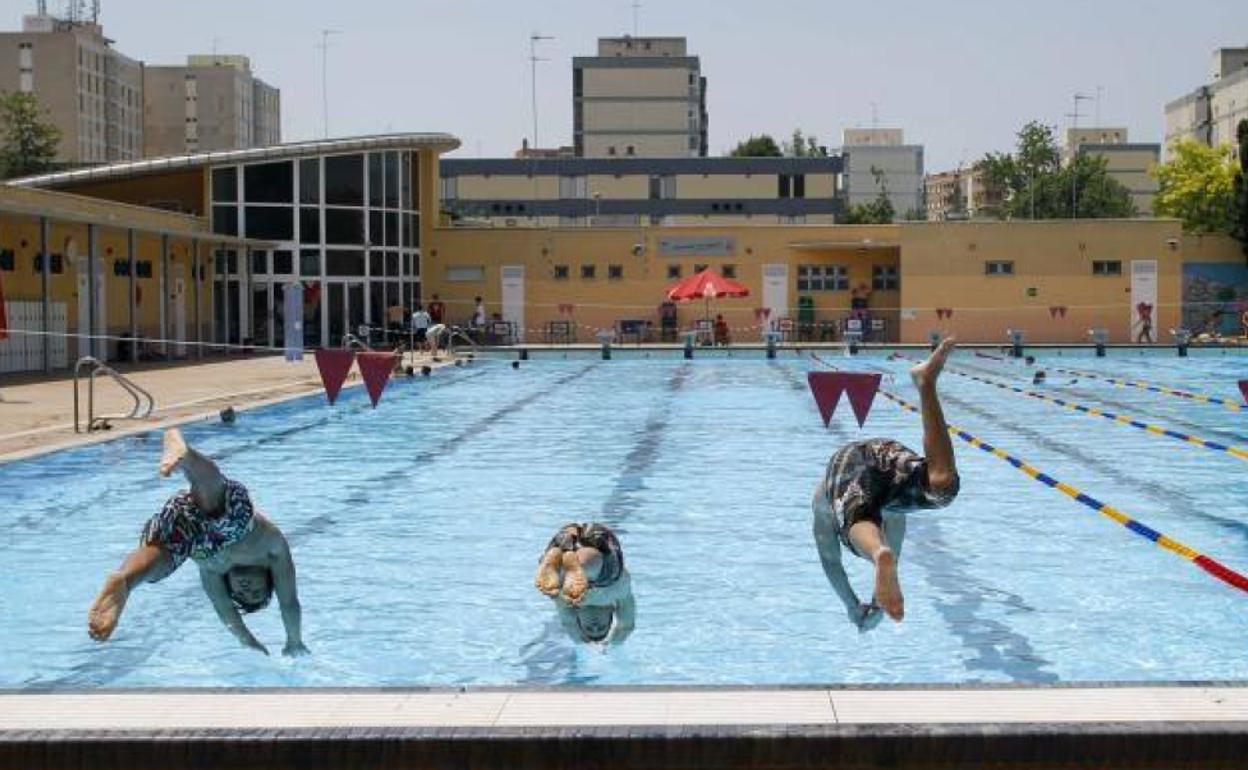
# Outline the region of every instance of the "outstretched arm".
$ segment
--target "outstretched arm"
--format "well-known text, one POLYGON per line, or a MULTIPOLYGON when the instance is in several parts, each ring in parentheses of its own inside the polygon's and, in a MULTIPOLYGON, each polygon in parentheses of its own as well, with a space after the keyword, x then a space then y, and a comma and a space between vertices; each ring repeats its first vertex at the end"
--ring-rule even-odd
POLYGON ((88 620, 89 636, 97 641, 106 641, 115 630, 131 590, 141 582, 156 582, 174 571, 174 563, 168 552, 158 545, 151 544, 141 546, 129 554, 118 569, 108 575, 102 588, 89 611, 88 620))
POLYGON ((296 656, 308 654, 308 650, 301 640, 301 607, 297 593, 295 568, 288 544, 281 532, 276 527, 272 527, 273 553, 273 563, 271 568, 274 584, 274 590, 278 599, 283 623, 286 633, 286 643, 283 651, 284 655, 296 656))
POLYGON ((862 603, 853 589, 850 583, 842 562, 842 551, 839 539, 831 522, 832 514, 828 507, 823 483, 816 490, 813 507, 815 511, 813 529, 814 539, 824 571, 832 587, 844 605, 847 617, 862 632, 879 622, 881 614, 875 605, 862 603))
POLYGON ((252 634, 243 621, 239 612, 229 594, 225 576, 200 567, 201 584, 221 621, 234 636, 247 647, 263 652, 267 655, 268 651, 252 634))
POLYGON ((610 642, 614 644, 622 643, 629 637, 635 628, 636 605, 633 593, 629 590, 616 605, 616 624, 611 634, 610 642))

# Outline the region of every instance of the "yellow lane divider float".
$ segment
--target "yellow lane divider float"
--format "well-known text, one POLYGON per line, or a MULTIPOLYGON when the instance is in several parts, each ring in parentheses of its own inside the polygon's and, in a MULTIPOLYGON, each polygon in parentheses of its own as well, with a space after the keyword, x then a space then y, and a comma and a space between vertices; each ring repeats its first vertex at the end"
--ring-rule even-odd
MULTIPOLYGON (((1163 436, 1235 457, 1248 462, 1248 449, 1228 445, 1170 429, 1160 425, 1145 423, 1129 416, 1085 405, 970 374, 947 366, 948 372, 980 383, 1057 405, 1073 411, 1091 416, 1098 417, 1141 430, 1154 435, 1163 436)), ((910 361, 916 360, 900 354, 893 354, 899 358, 910 361)), ((1048 367, 1056 371, 1074 372, 1053 367, 1048 367)))
MULTIPOLYGON (((949 433, 970 445, 1003 460, 1035 480, 1060 492, 1087 507, 1101 514, 1168 551, 1194 563, 1207 573, 1231 586, 1248 593, 1248 577, 1174 539, 1155 530, 1118 509, 1096 499, 1046 473, 1015 456, 954 425, 948 425, 949 433)), ((912 413, 919 413, 919 408, 887 390, 879 389, 879 393, 903 409, 912 413)), ((840 368, 811 353, 812 359, 835 371, 840 368)))

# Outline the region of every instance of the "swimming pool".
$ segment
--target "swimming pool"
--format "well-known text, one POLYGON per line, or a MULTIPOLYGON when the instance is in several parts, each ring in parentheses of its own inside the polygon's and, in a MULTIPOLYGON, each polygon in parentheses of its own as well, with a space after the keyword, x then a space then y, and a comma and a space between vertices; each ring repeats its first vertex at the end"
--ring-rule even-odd
MULTIPOLYGON (((517 370, 493 361, 392 385, 376 411, 358 387, 331 409, 320 395, 244 413, 235 426, 199 422, 185 430, 189 440, 221 462, 288 534, 298 567, 308 659, 281 659, 282 628, 275 607, 247 618, 273 658, 247 652, 220 626, 189 565, 164 582, 136 590, 113 640, 100 646, 86 638, 85 613, 104 576, 134 544, 143 523, 180 484, 155 475, 161 437, 156 432, 0 466, 0 576, 0 687, 756 684, 1248 680, 1248 596, 987 454, 955 441, 964 487, 952 508, 912 515, 901 567, 907 620, 861 635, 849 624, 819 565, 810 532, 810 495, 832 450, 853 437, 884 434, 920 446, 919 419, 878 397, 865 431, 857 430, 845 404, 825 430, 804 381, 819 364, 788 352, 769 362, 757 352, 747 358, 538 357, 517 370), (572 519, 605 521, 620 532, 638 600, 637 630, 624 645, 603 652, 570 643, 532 583, 537 555, 557 526, 572 519)), ((958 376, 942 380, 949 420, 1236 570, 1248 571, 1248 476, 1244 460, 1082 414, 958 376)), ((1050 371, 1046 393, 1231 445, 1248 446, 1248 413, 1050 371)), ((1240 355, 1177 357, 1116 351, 1104 360, 1074 351, 1039 351, 1042 363, 1148 380, 1232 398, 1248 362, 1240 355)), ((958 351, 951 368, 1022 387, 1029 369, 958 351)), ((872 353, 834 363, 894 371, 898 395, 914 398, 902 363, 872 353)), ((850 575, 865 593, 866 564, 850 575)))

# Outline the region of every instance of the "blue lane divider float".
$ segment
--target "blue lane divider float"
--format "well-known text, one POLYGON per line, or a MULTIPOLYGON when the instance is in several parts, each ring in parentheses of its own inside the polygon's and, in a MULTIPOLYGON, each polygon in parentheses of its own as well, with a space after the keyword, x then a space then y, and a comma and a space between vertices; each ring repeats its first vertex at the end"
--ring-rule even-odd
MULTIPOLYGON (((976 382, 1012 392, 1059 406, 1079 413, 1101 418, 1125 425, 1153 434, 1170 438, 1248 461, 1248 449, 1228 445, 1170 429, 1160 425, 1146 423, 1129 416, 1081 404, 964 372, 952 367, 946 367, 946 371, 956 375, 976 382)), ((897 353, 899 358, 911 361, 916 360, 897 353)), ((1054 371, 1065 371, 1054 367, 1054 371)))
MULTIPOLYGON (((1150 527, 1120 510, 1098 500, 1044 472, 1019 458, 954 425, 948 425, 950 434, 974 447, 1003 460, 1038 482, 1058 491, 1086 507, 1111 519, 1134 533, 1191 562, 1213 577, 1248 594, 1248 577, 1212 558, 1150 527)), ((879 393, 905 410, 917 414, 919 408, 887 390, 880 389, 879 393)), ((812 359, 835 371, 840 368, 811 353, 812 359)))

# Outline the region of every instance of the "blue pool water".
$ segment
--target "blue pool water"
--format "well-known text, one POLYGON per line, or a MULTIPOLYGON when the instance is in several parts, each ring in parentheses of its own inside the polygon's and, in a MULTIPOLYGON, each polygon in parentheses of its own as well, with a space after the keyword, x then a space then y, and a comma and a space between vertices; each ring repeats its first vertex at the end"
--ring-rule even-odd
MULTIPOLYGON (((810 533, 810 496, 830 453, 842 442, 866 435, 892 436, 919 448, 919 419, 880 397, 863 432, 844 406, 825 430, 804 381, 814 362, 788 353, 778 359, 578 358, 534 359, 517 371, 496 361, 391 385, 376 411, 355 388, 330 409, 319 395, 243 414, 234 427, 202 422, 187 429, 188 439, 219 460, 288 534, 298 567, 309 658, 283 660, 277 605, 247 619, 275 655, 269 659, 242 649, 216 620, 190 564, 165 581, 136 590, 113 641, 96 645, 85 634, 86 611, 103 577, 135 543, 143 522, 180 483, 158 478, 159 433, 0 466, 0 687, 866 683, 1248 679, 1248 596, 983 452, 956 441, 963 493, 950 509, 912 515, 902 561, 907 619, 861 635, 849 623, 822 573, 810 533), (624 645, 604 651, 572 645, 532 584, 536 558, 552 532, 567 520, 606 521, 619 531, 637 594, 637 631, 624 645)), ((1248 572, 1248 462, 951 376, 943 381, 949 420, 1233 568, 1248 572)), ((1248 446, 1248 413, 1051 374, 1047 392, 1225 443, 1248 446)), ((1105 359, 1064 351, 1065 364, 1235 398, 1235 380, 1248 375, 1248 358, 1116 353, 1105 359)), ((952 366, 1021 385, 1025 368, 958 352, 952 366)), ((912 399, 904 364, 873 354, 837 364, 879 367, 897 373, 896 392, 912 399)), ((865 594, 869 572, 855 564, 851 575, 865 594)))

